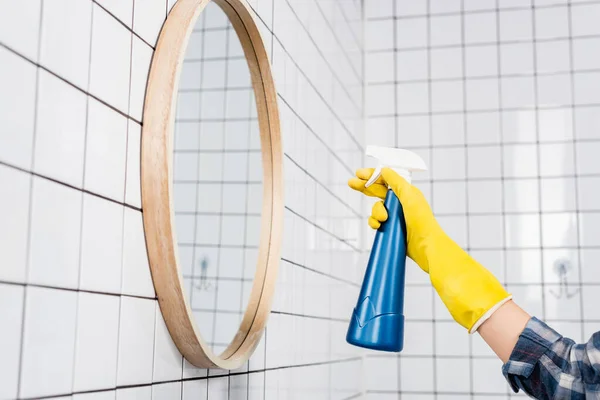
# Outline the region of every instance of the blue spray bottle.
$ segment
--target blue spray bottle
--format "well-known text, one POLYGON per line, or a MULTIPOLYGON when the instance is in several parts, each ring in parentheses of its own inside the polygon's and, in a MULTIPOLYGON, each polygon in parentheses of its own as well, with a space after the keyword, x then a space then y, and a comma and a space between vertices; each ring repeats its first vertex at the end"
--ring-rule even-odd
MULTIPOLYGON (((388 190, 384 204, 388 213, 388 218, 377 230, 359 297, 351 319, 346 339, 352 345, 380 351, 400 352, 403 347, 404 316, 403 311, 406 256, 406 226, 402 206, 392 190, 388 190)), ((367 146, 366 154, 377 159, 379 163, 372 176, 364 186, 368 187, 380 177, 382 167, 391 168, 410 183, 412 171, 423 171, 427 169, 423 160, 415 153, 402 149, 373 146, 367 146)))

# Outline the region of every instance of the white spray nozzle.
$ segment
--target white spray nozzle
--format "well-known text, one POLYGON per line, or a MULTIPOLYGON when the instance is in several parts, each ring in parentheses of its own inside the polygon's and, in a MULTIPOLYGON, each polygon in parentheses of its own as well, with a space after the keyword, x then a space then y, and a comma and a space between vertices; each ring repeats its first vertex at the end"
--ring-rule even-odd
POLYGON ((410 183, 411 181, 411 176, 413 171, 427 171, 427 166, 420 156, 411 151, 397 148, 376 146, 369 145, 366 149, 366 155, 376 158, 378 161, 378 165, 370 178, 365 185, 365 187, 369 187, 380 177, 382 168, 386 167, 391 168, 410 183))

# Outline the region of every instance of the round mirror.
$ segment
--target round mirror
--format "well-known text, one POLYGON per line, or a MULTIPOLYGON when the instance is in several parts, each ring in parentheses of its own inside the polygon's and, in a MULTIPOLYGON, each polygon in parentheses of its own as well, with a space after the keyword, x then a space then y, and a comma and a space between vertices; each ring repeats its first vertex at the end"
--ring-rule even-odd
POLYGON ((248 359, 261 337, 269 311, 277 271, 282 223, 282 157, 275 93, 268 60, 259 33, 245 4, 240 0, 179 0, 172 10, 162 30, 152 64, 147 90, 142 138, 142 204, 147 244, 153 280, 165 322, 178 348, 190 363, 200 367, 237 368, 248 359))

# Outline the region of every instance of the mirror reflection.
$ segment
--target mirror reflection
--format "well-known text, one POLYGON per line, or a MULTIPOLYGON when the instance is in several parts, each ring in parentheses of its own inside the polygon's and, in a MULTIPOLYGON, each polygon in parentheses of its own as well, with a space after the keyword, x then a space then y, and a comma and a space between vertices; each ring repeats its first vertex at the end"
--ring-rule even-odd
POLYGON ((240 41, 227 17, 217 4, 210 2, 199 16, 187 48, 180 78, 174 134, 173 174, 174 206, 179 264, 188 298, 199 332, 215 353, 219 354, 227 347, 237 332, 249 299, 257 264, 261 217, 263 173, 257 112, 249 69, 240 41))

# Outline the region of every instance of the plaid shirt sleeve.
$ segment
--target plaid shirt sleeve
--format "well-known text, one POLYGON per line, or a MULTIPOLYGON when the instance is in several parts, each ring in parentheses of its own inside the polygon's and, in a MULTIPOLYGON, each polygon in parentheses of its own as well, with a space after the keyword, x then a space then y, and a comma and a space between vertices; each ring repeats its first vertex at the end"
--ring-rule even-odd
POLYGON ((503 367, 503 373, 515 393, 520 390, 537 399, 564 399, 568 400, 591 399, 600 399, 600 332, 596 332, 586 344, 577 344, 570 339, 563 337, 547 325, 536 318, 532 318, 522 333, 508 361, 503 367))

